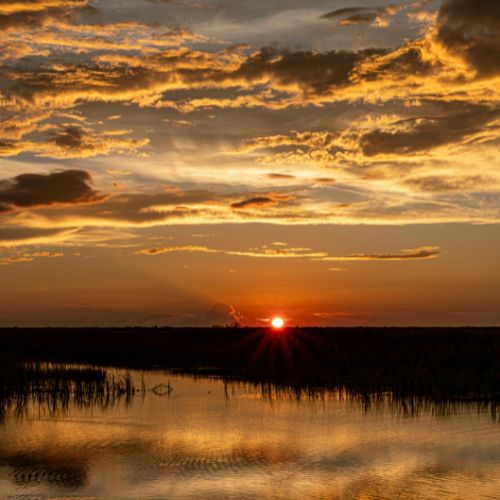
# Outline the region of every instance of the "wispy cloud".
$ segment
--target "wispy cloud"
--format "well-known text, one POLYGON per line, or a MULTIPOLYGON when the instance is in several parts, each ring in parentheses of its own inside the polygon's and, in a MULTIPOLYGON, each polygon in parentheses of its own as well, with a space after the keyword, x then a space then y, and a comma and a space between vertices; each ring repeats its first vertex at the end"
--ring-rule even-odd
MULTIPOLYGON (((218 249, 205 246, 175 246, 145 249, 135 252, 139 255, 149 255, 149 256, 172 253, 194 253, 221 254, 240 257, 263 258, 269 258, 306 259, 316 261, 400 261, 411 260, 432 259, 438 257, 441 252, 439 247, 431 246, 427 246, 414 249, 407 249, 392 253, 380 253, 352 254, 335 256, 323 251, 314 251, 308 248, 273 248, 265 247, 246 250, 245 251, 237 250, 218 249)), ((342 268, 329 268, 333 271, 346 270, 342 268)))
POLYGON ((139 255, 156 255, 168 253, 179 253, 177 252, 190 253, 223 254, 229 256, 259 258, 277 258, 281 259, 300 258, 320 258, 324 257, 328 254, 324 252, 315 252, 308 248, 257 248, 240 251, 241 250, 233 250, 219 249, 202 246, 191 245, 189 246, 176 246, 153 248, 140 250, 136 253, 139 255))
POLYGON ((378 253, 354 254, 339 256, 330 256, 319 258, 323 261, 401 261, 410 260, 433 259, 439 256, 441 252, 440 247, 430 246, 427 246, 414 249, 406 249, 393 253, 378 253))
POLYGON ((337 26, 347 26, 368 23, 372 23, 376 26, 381 27, 386 27, 390 24, 388 18, 392 17, 404 7, 391 4, 383 7, 370 8, 368 7, 348 7, 334 10, 322 15, 321 18, 327 20, 334 20, 337 26))
POLYGON ((64 253, 60 252, 48 251, 22 252, 11 253, 5 256, 5 250, 0 255, 0 265, 24 264, 32 262, 36 259, 43 258, 57 258, 64 257, 64 253))

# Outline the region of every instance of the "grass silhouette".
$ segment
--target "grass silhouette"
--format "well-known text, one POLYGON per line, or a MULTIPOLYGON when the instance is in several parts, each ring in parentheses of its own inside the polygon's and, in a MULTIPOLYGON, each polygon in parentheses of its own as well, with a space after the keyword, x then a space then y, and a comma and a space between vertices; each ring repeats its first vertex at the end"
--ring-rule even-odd
POLYGON ((184 373, 220 375, 229 379, 272 384, 310 391, 326 389, 342 390, 361 395, 390 393, 397 398, 421 398, 436 401, 500 402, 500 328, 290 328, 277 332, 264 328, 55 328, 33 329, 9 328, 0 330, 0 350, 4 357, 21 362, 53 362, 89 364, 143 369, 163 368, 184 373))
POLYGON ((70 407, 97 407, 104 409, 114 405, 119 401, 124 400, 128 403, 132 400, 135 390, 130 375, 117 376, 99 368, 74 366, 56 366, 45 363, 34 362, 24 363, 5 358, 0 360, 0 420, 9 411, 19 418, 23 417, 28 407, 35 406, 40 411, 45 411, 52 416, 65 411, 70 407))

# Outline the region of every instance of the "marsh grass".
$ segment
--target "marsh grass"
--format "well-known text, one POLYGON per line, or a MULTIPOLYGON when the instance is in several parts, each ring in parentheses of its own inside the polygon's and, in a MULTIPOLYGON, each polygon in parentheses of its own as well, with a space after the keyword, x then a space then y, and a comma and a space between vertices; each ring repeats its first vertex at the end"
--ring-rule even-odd
POLYGON ((244 392, 255 393, 261 398, 270 402, 291 401, 313 403, 323 405, 333 401, 350 405, 368 414, 383 414, 388 412, 392 415, 414 418, 421 416, 446 417, 458 414, 466 414, 489 415, 494 420, 500 422, 500 408, 497 401, 453 398, 445 399, 438 399, 422 396, 399 395, 391 392, 358 392, 342 387, 338 387, 330 385, 307 386, 294 384, 278 383, 249 382, 244 380, 223 379, 225 386, 225 393, 228 400, 235 396, 238 389, 244 392))
MULTIPOLYGON (((74 363, 142 369, 161 368, 176 372, 202 376, 215 375, 230 380, 279 387, 305 394, 326 391, 343 391, 374 404, 374 395, 390 394, 394 401, 405 402, 400 411, 418 409, 427 401, 440 403, 444 406, 470 403, 495 406, 500 400, 500 328, 290 328, 279 334, 263 328, 104 328, 0 329, 0 353, 36 367, 39 362, 74 363)), ((81 402, 93 399, 103 404, 114 397, 134 391, 115 382, 110 384, 104 373, 75 371, 64 375, 68 380, 57 385, 54 378, 46 377, 39 368, 33 368, 28 377, 37 380, 37 392, 47 397, 56 392, 81 402), (84 377, 91 377, 91 385, 84 377)), ((33 395, 34 385, 30 381, 25 390, 33 395)))
POLYGON ((97 407, 103 409, 113 406, 119 401, 123 401, 127 404, 131 402, 136 390, 129 374, 120 375, 110 374, 103 369, 83 366, 60 366, 44 362, 17 362, 3 359, 0 365, 0 419, 10 412, 19 417, 23 417, 29 408, 35 408, 39 414, 44 412, 50 415, 56 415, 67 410, 71 407, 86 408, 92 408, 97 407))

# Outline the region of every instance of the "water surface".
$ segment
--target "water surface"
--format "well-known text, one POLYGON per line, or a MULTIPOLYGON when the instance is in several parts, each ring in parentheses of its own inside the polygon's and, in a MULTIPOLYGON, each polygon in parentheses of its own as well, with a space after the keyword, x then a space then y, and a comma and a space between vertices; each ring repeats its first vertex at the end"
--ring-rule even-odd
MULTIPOLYGON (((489 407, 423 405, 418 407, 396 404, 387 397, 372 405, 341 393, 318 393, 313 397, 240 383, 229 384, 215 378, 195 378, 159 372, 130 372, 136 392, 114 388, 111 395, 90 398, 66 397, 64 404, 54 405, 54 393, 46 390, 43 397, 24 396, 21 404, 8 406, 0 423, 0 497, 5 498, 245 498, 296 499, 308 498, 349 499, 500 498, 500 425, 489 407)), ((124 372, 108 371, 108 376, 123 377, 124 372)))

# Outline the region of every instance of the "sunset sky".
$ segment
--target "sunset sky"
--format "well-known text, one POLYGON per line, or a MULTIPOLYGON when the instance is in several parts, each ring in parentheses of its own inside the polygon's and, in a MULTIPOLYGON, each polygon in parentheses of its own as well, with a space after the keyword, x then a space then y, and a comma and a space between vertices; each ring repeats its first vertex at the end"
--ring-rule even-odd
POLYGON ((292 325, 500 325, 500 2, 489 0, 408 0, 390 4, 375 0, 0 0, 0 325, 160 325, 265 324, 276 314, 292 325))

